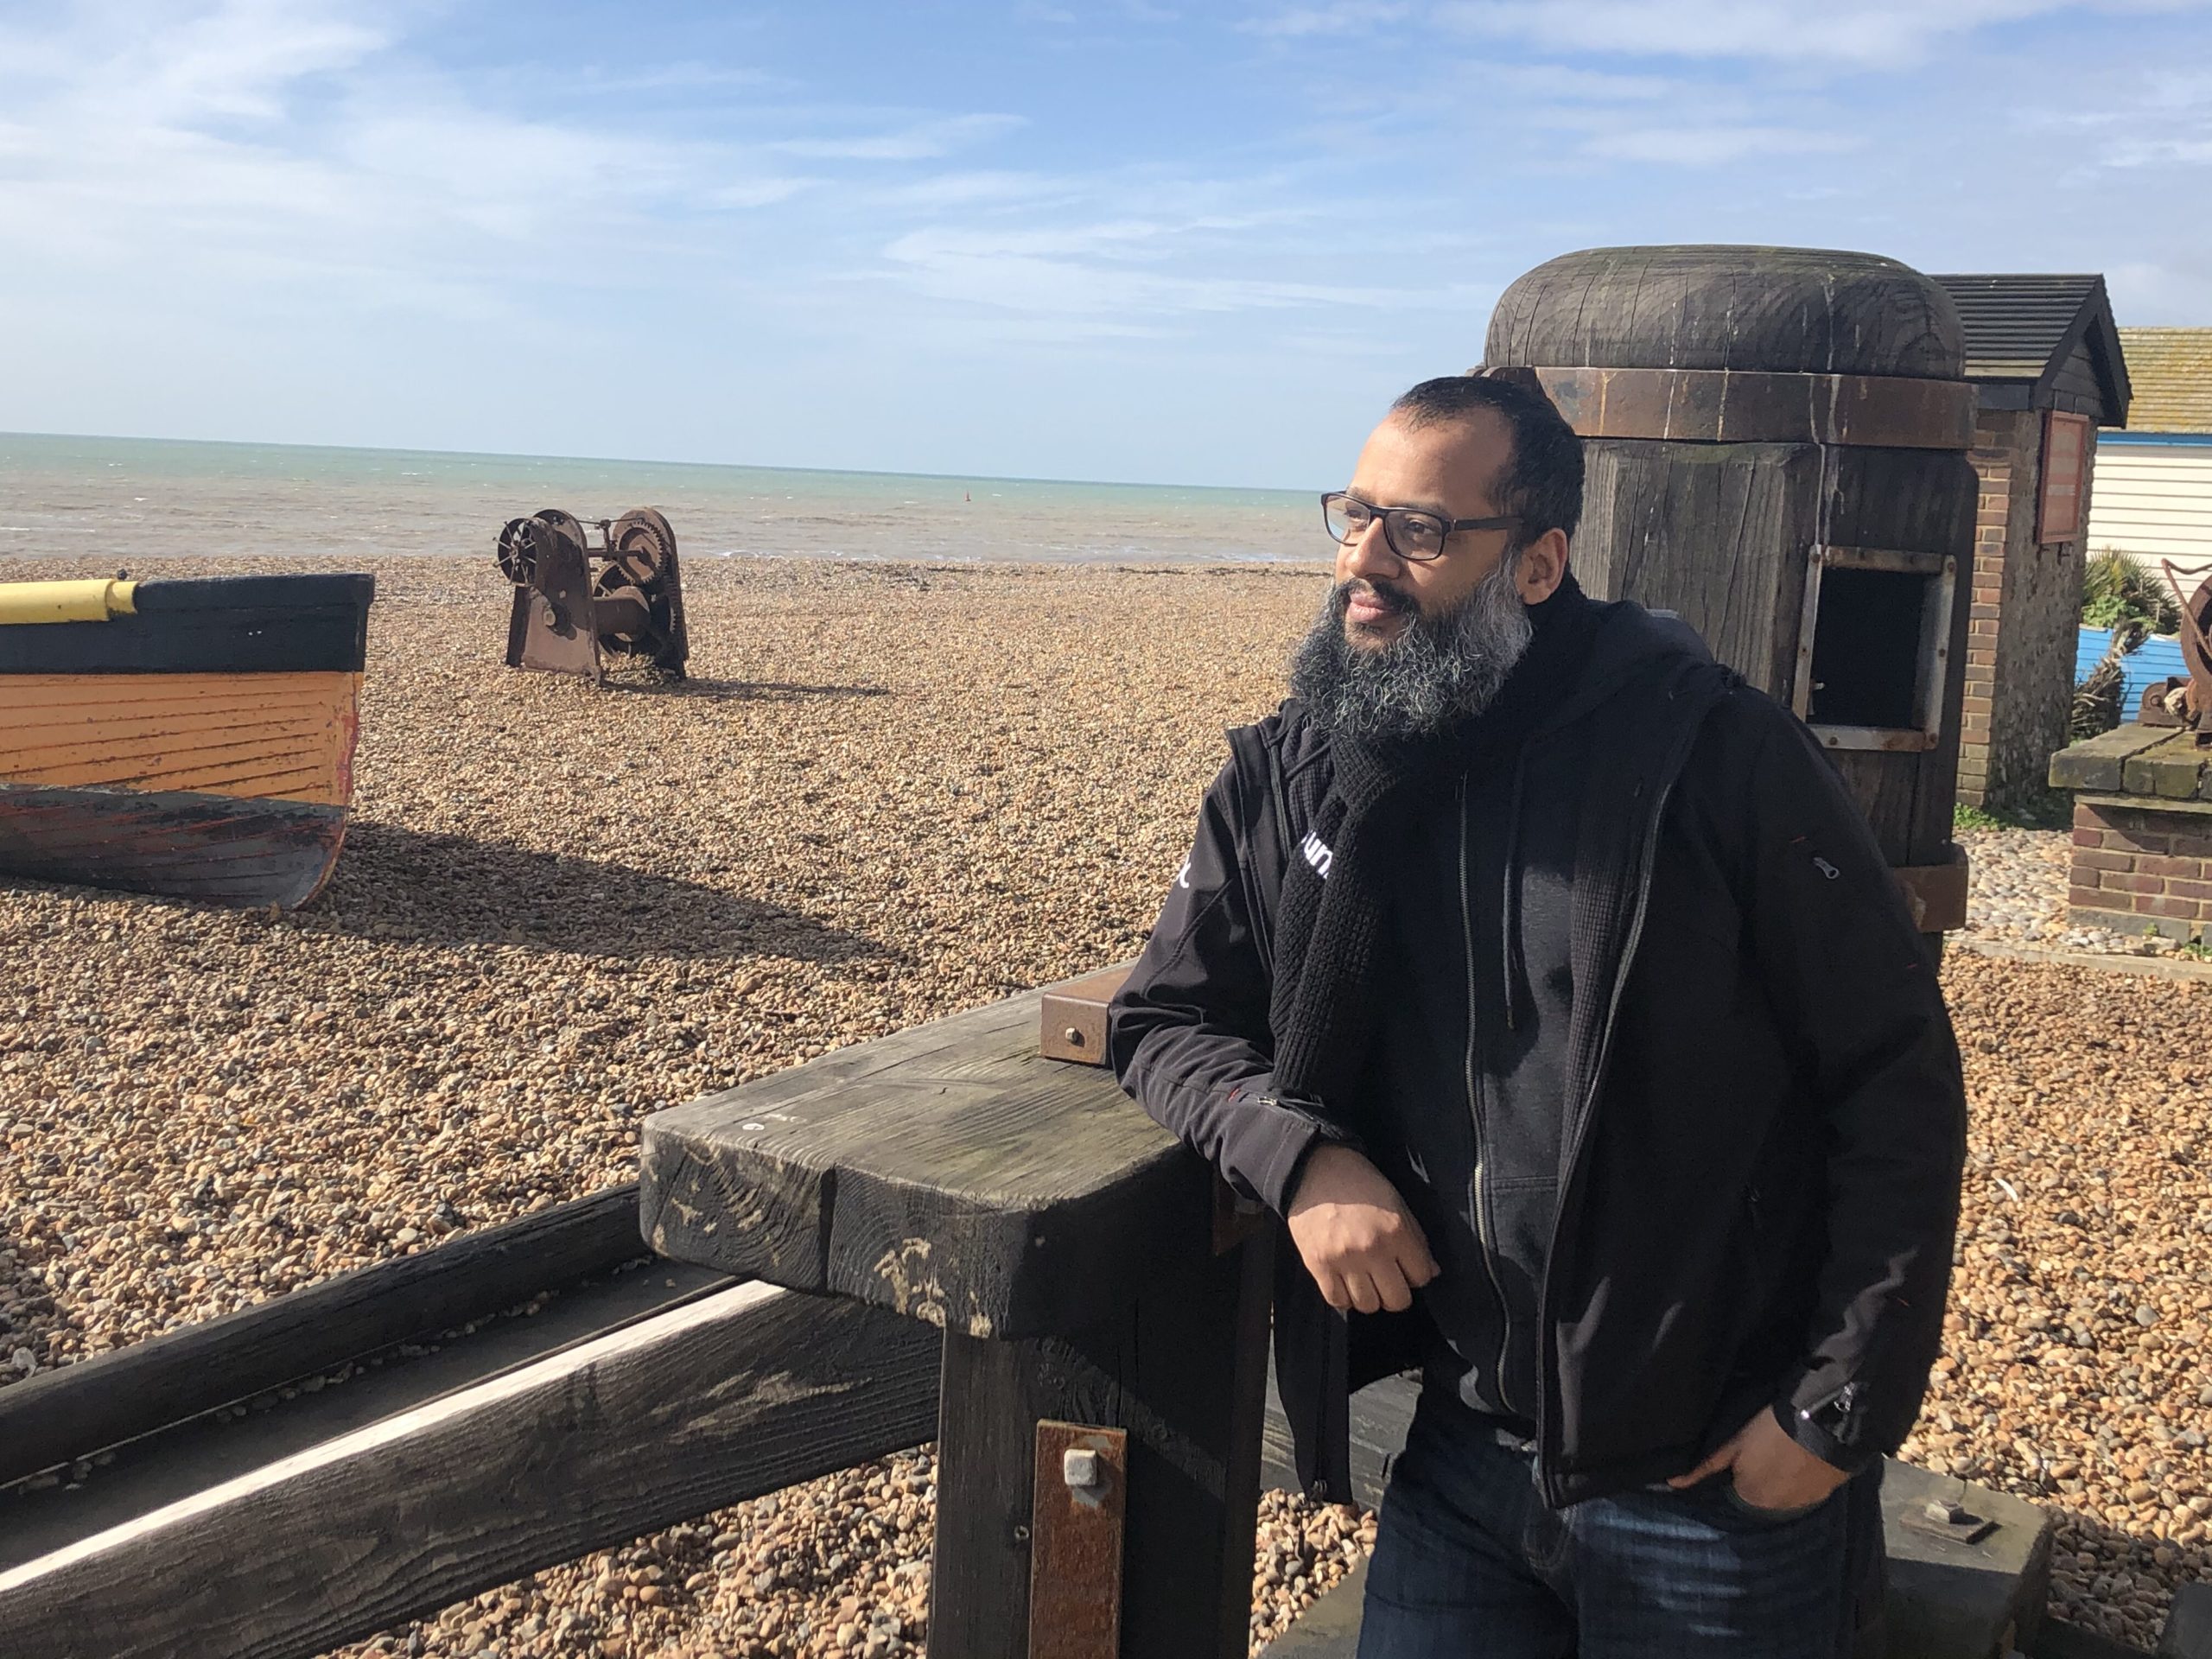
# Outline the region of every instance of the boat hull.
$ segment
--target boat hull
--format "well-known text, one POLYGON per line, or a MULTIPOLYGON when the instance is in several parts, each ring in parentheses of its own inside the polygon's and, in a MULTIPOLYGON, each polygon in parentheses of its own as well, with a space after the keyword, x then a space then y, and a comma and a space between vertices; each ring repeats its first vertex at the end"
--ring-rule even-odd
POLYGON ((228 795, 246 799, 284 798, 342 806, 351 796, 359 674, 309 672, 253 674, 0 674, 0 781, 19 784, 228 795))
POLYGON ((41 620, 0 627, 0 874, 245 906, 299 906, 322 888, 340 849, 352 786, 371 579, 353 576, 304 576, 136 584, 108 620, 41 620))
POLYGON ((346 814, 342 805, 193 792, 36 786, 0 782, 0 870, 21 877, 160 894, 240 906, 296 907, 314 897, 327 882, 343 842, 346 814))

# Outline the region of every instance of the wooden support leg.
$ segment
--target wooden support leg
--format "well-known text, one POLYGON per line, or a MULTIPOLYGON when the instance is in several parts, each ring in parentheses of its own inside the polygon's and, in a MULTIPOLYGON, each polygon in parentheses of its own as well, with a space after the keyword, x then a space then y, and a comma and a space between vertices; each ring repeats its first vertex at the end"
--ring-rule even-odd
POLYGON ((1110 1325, 1071 1338, 1002 1342, 946 1333, 942 1375, 931 1649, 970 1659, 1027 1659, 1031 1512, 1037 1422, 1051 1418, 1128 1431, 1121 1652, 1133 1659, 1241 1659, 1247 1649, 1265 1393, 1272 1241, 1266 1231, 1160 1283, 1110 1325))

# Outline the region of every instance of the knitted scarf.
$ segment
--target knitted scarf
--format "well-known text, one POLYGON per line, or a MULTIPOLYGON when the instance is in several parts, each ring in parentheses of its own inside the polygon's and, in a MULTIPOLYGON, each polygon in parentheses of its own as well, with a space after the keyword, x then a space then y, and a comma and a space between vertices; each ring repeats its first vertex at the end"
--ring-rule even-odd
POLYGON ((1391 855, 1406 820, 1408 806, 1431 777, 1436 745, 1385 744, 1338 736, 1331 744, 1335 779, 1316 812, 1306 842, 1288 861, 1277 914, 1274 984, 1270 1022, 1274 1039, 1274 1087, 1280 1095, 1310 1100, 1343 1100, 1367 1051, 1385 902, 1379 876, 1396 861, 1391 855))
POLYGON ((1427 737, 1401 740, 1332 739, 1333 780, 1315 811, 1306 845, 1291 852, 1278 905, 1270 1023, 1274 1045, 1273 1084, 1278 1095, 1340 1106, 1353 1095, 1371 1034, 1387 903, 1384 884, 1399 861, 1395 854, 1413 814, 1450 791, 1484 753, 1521 740, 1573 683, 1586 656, 1596 612, 1570 574, 1550 598, 1530 611, 1537 627, 1528 651, 1489 709, 1458 727, 1427 737))

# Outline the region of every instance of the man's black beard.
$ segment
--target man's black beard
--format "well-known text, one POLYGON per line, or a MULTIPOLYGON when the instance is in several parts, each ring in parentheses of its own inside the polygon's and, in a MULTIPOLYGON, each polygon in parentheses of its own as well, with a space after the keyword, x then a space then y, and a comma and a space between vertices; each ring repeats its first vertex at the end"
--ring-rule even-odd
POLYGON ((1481 714, 1491 704, 1529 646, 1534 626, 1515 584, 1516 558, 1509 557, 1454 609, 1432 619, 1414 609, 1410 595, 1358 581, 1336 584, 1290 664, 1289 687, 1326 728, 1357 739, 1406 739, 1427 736, 1481 714), (1347 637, 1344 620, 1354 589, 1371 591, 1408 619, 1397 639, 1378 646, 1355 646, 1347 637))

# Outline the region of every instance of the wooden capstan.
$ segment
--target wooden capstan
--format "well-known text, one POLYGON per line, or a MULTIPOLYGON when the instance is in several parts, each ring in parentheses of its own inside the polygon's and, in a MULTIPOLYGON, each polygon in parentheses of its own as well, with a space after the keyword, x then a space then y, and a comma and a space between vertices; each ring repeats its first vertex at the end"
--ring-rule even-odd
POLYGON ((1484 371, 1533 379, 1585 440, 1587 490, 1572 564, 1589 592, 1678 613, 1748 682, 1792 707, 1821 739, 1866 814, 1927 933, 1964 923, 1966 864, 1951 840, 1978 483, 1969 461, 1977 407, 1953 302, 1936 282, 1895 261, 1864 253, 1760 247, 1670 246, 1588 250, 1547 261, 1508 287, 1489 323, 1484 371))

